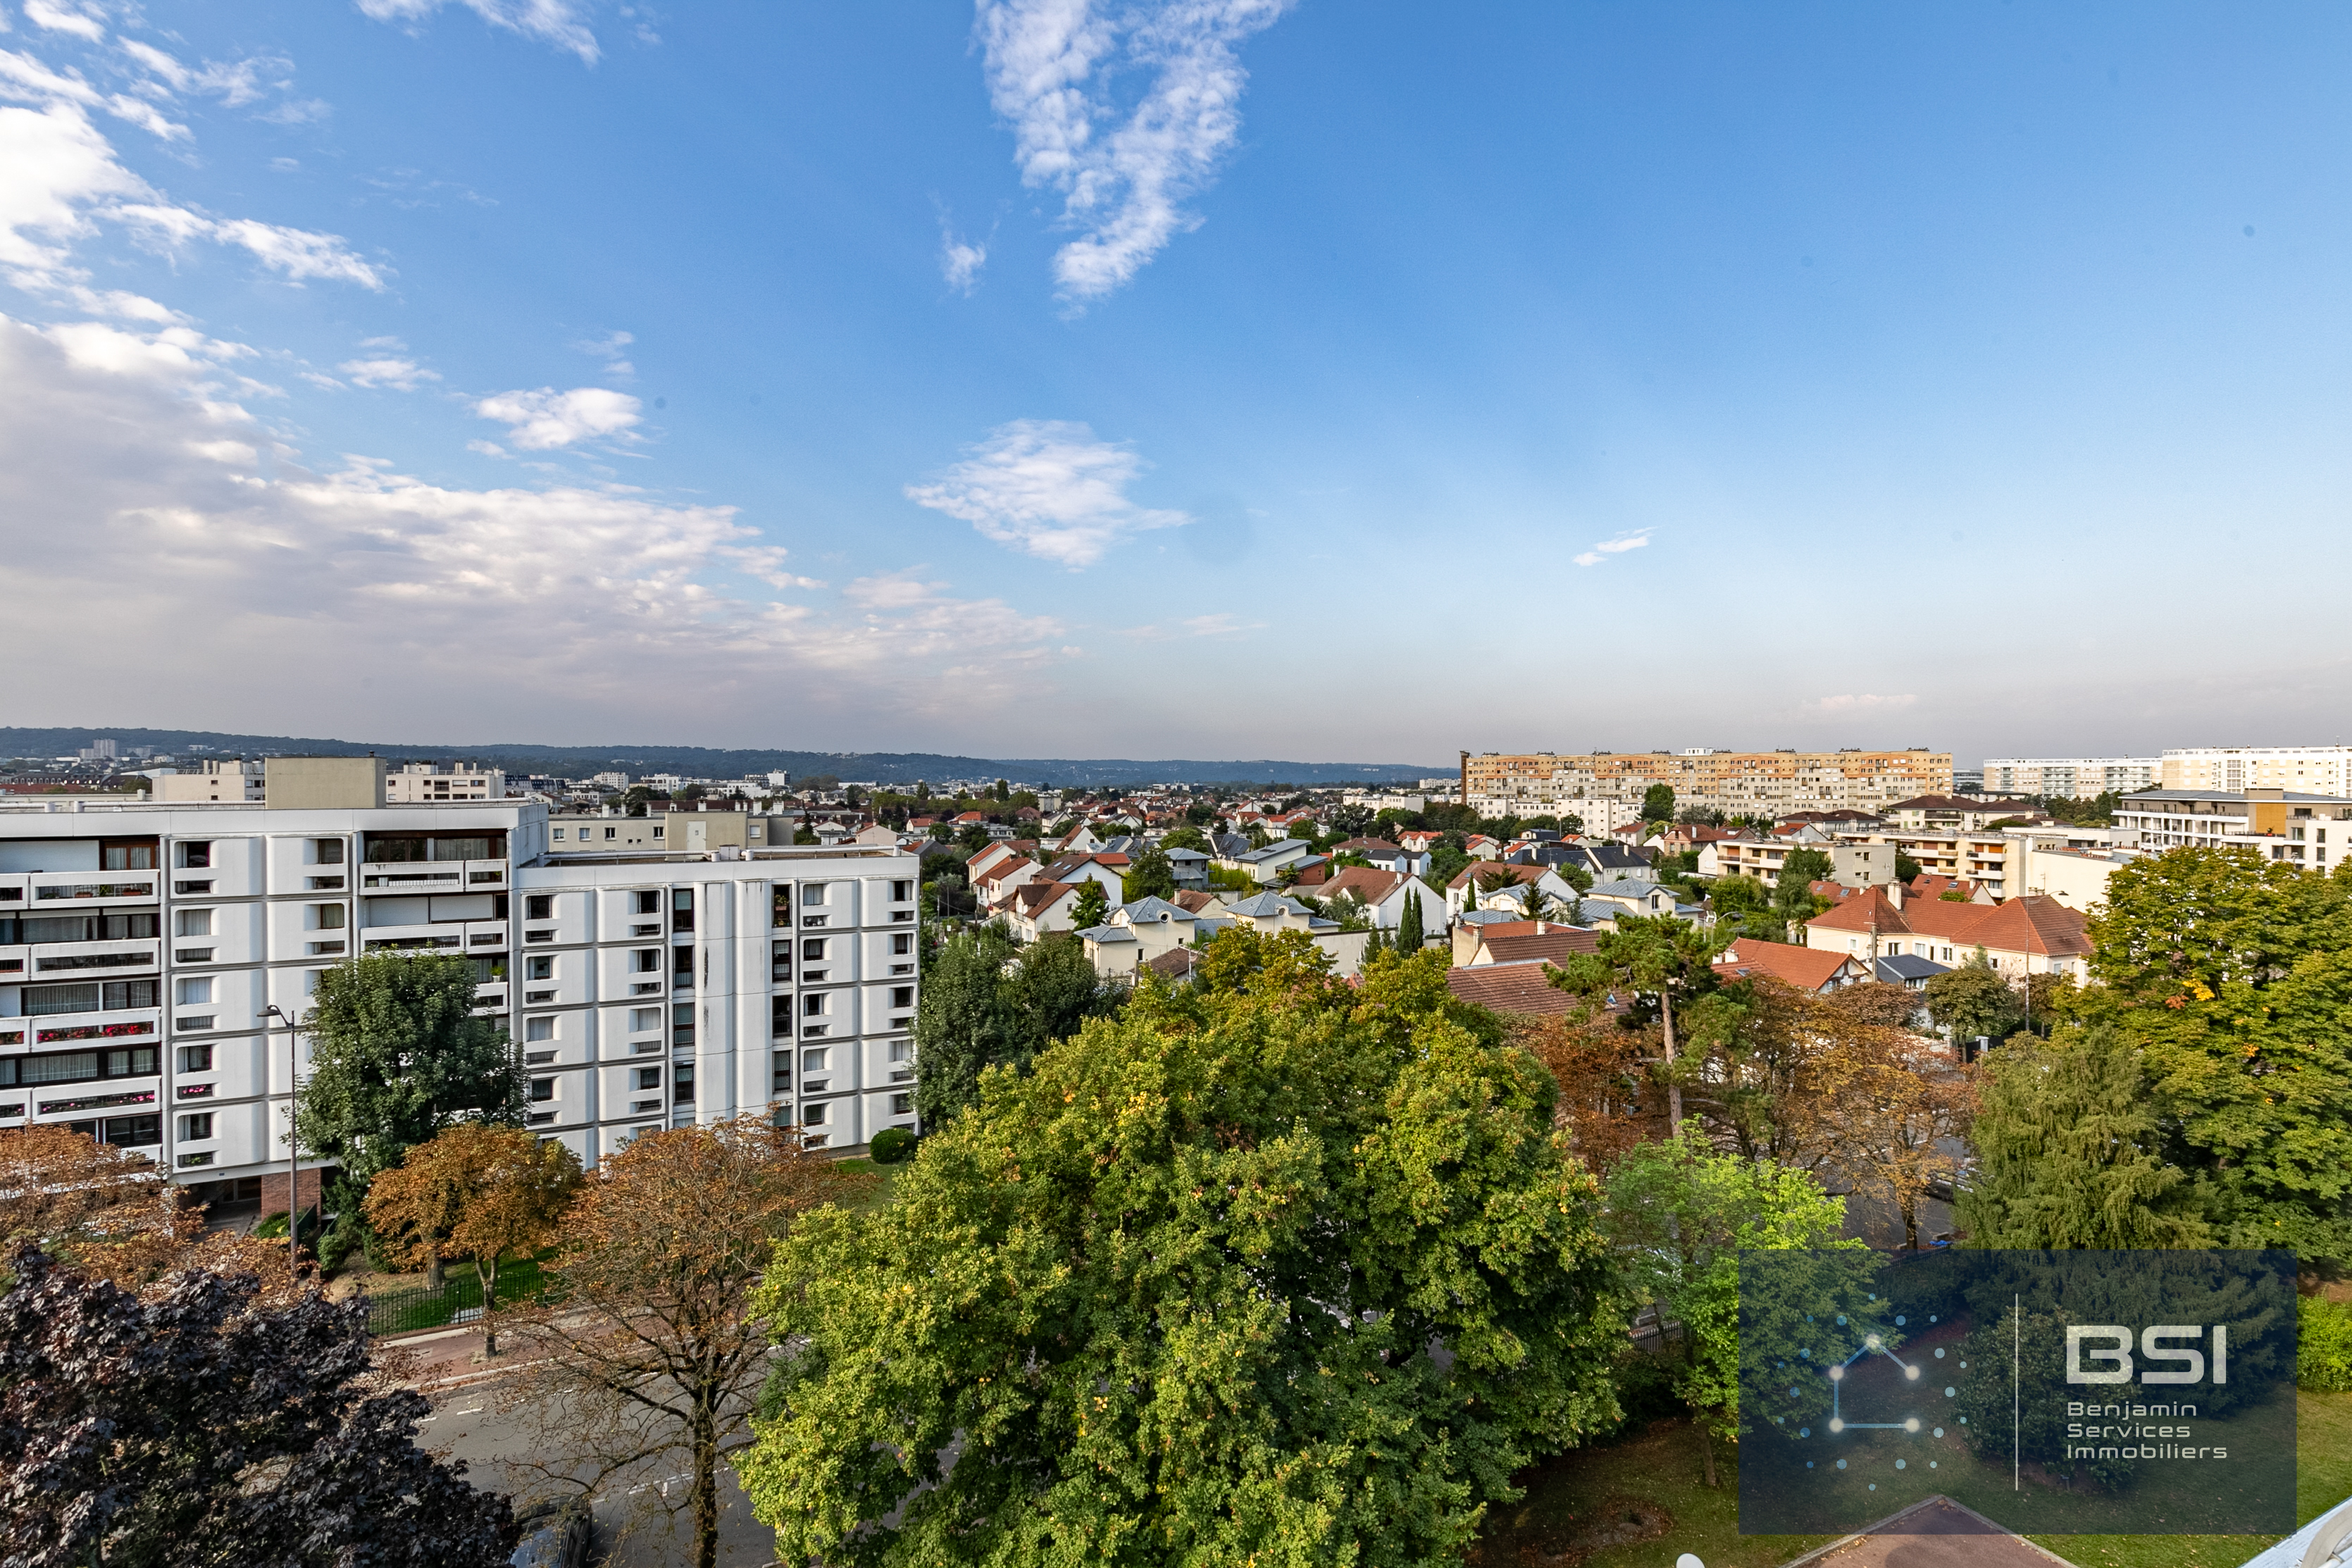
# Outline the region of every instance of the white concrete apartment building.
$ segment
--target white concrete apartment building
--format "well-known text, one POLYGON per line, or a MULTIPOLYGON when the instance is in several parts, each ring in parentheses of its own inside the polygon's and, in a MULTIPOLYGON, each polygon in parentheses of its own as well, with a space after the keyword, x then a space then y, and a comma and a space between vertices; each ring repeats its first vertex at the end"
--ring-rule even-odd
POLYGON ((1649 787, 1663 784, 1674 789, 1677 805, 1700 805, 1737 815, 1775 815, 1801 810, 1871 809, 1914 795, 1950 793, 1953 778, 1951 754, 1916 750, 1745 752, 1711 748, 1689 748, 1674 752, 1561 753, 1462 753, 1459 791, 1462 801, 1486 815, 1577 814, 1590 833, 1605 833, 1637 815, 1649 787))
POLYGON ((2142 793, 2120 802, 2115 824, 2142 852, 2152 854, 2184 846, 2251 847, 2267 858, 2328 871, 2342 864, 2352 843, 2352 797, 2266 789, 2223 791, 2205 789, 2165 789, 2142 793))
POLYGON ((397 805, 333 805, 334 796, 380 787, 362 759, 335 759, 322 786, 316 759, 272 760, 273 805, 128 804, 66 809, 35 796, 0 803, 0 1127, 61 1121, 150 1154, 210 1198, 285 1206, 288 1034, 261 1017, 271 1004, 300 1020, 325 969, 362 951, 437 951, 471 959, 481 986, 478 1009, 509 1031, 528 1071, 529 1124, 593 1163, 642 1131, 761 1110, 796 1122, 832 1146, 861 1144, 885 1125, 911 1126, 918 874, 915 857, 885 847, 560 857, 549 854, 545 805, 536 802, 397 805))
POLYGON ((478 768, 464 763, 447 766, 428 763, 411 763, 385 773, 385 800, 388 805, 435 803, 451 801, 494 801, 507 798, 506 776, 501 770, 478 768))
POLYGON ((2014 758, 1987 759, 1982 766, 1981 784, 1986 793, 2062 798, 2089 798, 2109 791, 2125 794, 2157 786, 2161 777, 2162 759, 2155 757, 2108 757, 2103 758, 2037 759, 2014 758))
POLYGON ((2281 790, 2333 797, 2352 796, 2352 745, 2294 747, 2211 747, 2168 749, 2162 753, 2159 786, 2164 789, 2233 793, 2258 790, 2281 790))

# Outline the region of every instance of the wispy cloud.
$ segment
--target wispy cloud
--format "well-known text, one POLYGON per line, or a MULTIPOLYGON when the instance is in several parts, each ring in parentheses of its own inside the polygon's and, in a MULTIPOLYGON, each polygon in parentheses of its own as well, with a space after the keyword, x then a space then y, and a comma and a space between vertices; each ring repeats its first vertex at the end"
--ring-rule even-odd
POLYGON ((1207 187, 1239 133, 1238 104, 1247 76, 1235 53, 1240 43, 1279 19, 1292 0, 1171 0, 1115 5, 1108 0, 981 0, 975 27, 982 45, 992 105, 1014 127, 1017 161, 1025 184, 1058 190, 1065 197, 1064 221, 1080 233, 1057 251, 1053 267, 1060 295, 1076 302, 1099 299, 1129 280, 1177 234, 1202 221, 1182 204, 1207 187), (1149 73, 1149 84, 1130 107, 1114 100, 1112 81, 1127 70, 1149 73))
MULTIPOLYGON (((575 55, 585 64, 595 65, 601 52, 593 32, 583 18, 582 8, 564 0, 462 0, 463 4, 488 23, 546 43, 575 55)), ((430 16, 450 0, 358 0, 360 12, 374 20, 415 25, 430 16)))
POLYGON ((412 391, 426 382, 436 382, 441 379, 437 373, 421 367, 413 360, 394 355, 346 361, 336 368, 354 384, 363 388, 386 388, 402 391, 412 391))
POLYGON ((1220 612, 1180 620, 1171 625, 1153 624, 1121 629, 1121 635, 1141 640, 1159 641, 1185 637, 1223 637, 1238 636, 1265 627, 1266 622, 1242 622, 1234 613, 1220 612))
POLYGON ((905 493, 917 503, 971 522, 985 538, 1074 569, 1095 563, 1118 538, 1136 531, 1182 525, 1192 521, 1184 512, 1139 507, 1125 492, 1147 468, 1142 458, 1126 446, 1102 441, 1083 423, 1021 420, 1000 426, 936 483, 908 487, 905 493))
POLYGON ((1573 563, 1580 567, 1589 567, 1599 564, 1611 556, 1645 547, 1650 542, 1650 530, 1643 529, 1596 543, 1591 549, 1574 557, 1573 563))
POLYGON ((968 296, 972 292, 988 256, 985 243, 970 243, 961 240, 942 222, 940 262, 942 277, 950 288, 968 296))
POLYGON ((474 410, 479 416, 509 425, 512 444, 526 450, 551 450, 591 437, 628 438, 631 428, 641 422, 639 398, 605 388, 583 387, 559 393, 551 387, 499 394, 478 401, 474 410))
POLYGON ((613 331, 597 339, 575 342, 572 346, 583 353, 604 361, 607 376, 616 379, 632 379, 636 372, 623 352, 635 341, 633 333, 623 331, 613 331))

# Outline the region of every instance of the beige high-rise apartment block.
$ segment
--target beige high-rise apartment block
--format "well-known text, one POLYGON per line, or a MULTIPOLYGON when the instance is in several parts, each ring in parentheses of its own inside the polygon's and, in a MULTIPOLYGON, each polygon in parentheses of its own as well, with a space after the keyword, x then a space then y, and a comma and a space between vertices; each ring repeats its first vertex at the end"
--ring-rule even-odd
POLYGON ((2290 747, 2208 747, 2168 749, 2162 752, 2160 787, 2168 790, 2241 792, 2252 789, 2274 789, 2338 797, 2352 796, 2352 745, 2290 747))
POLYGON ((1899 751, 1748 752, 1695 748, 1675 752, 1559 753, 1462 753, 1460 786, 1464 802, 1492 816, 1576 812, 1591 831, 1606 831, 1639 807, 1649 787, 1663 784, 1674 789, 1677 805, 1697 805, 1737 815, 1768 815, 1807 810, 1871 809, 1921 795, 1949 794, 1953 784, 1952 754, 1918 749, 1899 751))

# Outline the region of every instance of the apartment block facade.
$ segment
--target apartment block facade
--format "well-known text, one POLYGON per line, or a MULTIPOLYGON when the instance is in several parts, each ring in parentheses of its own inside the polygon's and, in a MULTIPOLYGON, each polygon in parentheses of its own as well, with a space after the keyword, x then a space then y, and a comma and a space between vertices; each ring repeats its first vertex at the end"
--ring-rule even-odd
POLYGON ((289 1088, 309 1062, 309 1043, 262 1017, 272 1004, 300 1021, 325 971, 362 952, 426 951, 462 955, 475 966, 478 1011, 509 1032, 528 1074, 528 1123, 593 1163, 642 1131, 758 1111, 798 1123, 832 1146, 861 1144, 883 1126, 912 1126, 919 872, 915 857, 882 847, 693 854, 551 855, 545 805, 536 802, 296 807, 137 804, 58 809, 37 798, 0 803, 0 1127, 62 1122, 145 1152, 209 1197, 284 1202, 289 1088))
POLYGON ((2162 789, 2234 793, 2256 790, 2280 790, 2335 797, 2352 796, 2352 745, 2296 747, 2213 747, 2167 749, 2162 754, 2159 784, 2162 789))
POLYGON ((2241 791, 2169 788, 2142 793, 2119 803, 2116 828, 2146 854, 2183 847, 2252 847, 2267 858, 2326 871, 2342 864, 2352 843, 2352 798, 2273 789, 2241 791))
POLYGON ((1606 832, 1638 810, 1648 789, 1659 784, 1674 788, 1677 805, 1697 805, 1737 815, 1773 816, 1804 810, 1870 809, 1909 797, 1951 792, 1952 755, 1927 751, 1740 752, 1696 748, 1678 752, 1560 753, 1461 753, 1461 800, 1488 816, 1577 813, 1590 832, 1606 832))
POLYGON ((2107 792, 2127 794, 2158 785, 2164 763, 2158 757, 2107 757, 2098 758, 2038 759, 2014 758, 1987 759, 1982 765, 1982 786, 1988 793, 2059 798, 2090 798, 2107 792))
POLYGON ((494 801, 507 798, 506 776, 501 770, 478 768, 471 764, 408 763, 385 774, 385 797, 387 804, 422 804, 455 801, 494 801))

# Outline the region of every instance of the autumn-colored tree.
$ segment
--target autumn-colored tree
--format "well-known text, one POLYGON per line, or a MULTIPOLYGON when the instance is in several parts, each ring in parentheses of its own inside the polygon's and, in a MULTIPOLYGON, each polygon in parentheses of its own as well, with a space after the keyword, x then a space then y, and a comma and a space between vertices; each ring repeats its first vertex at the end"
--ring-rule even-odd
POLYGON ((1613 995, 1626 1004, 1621 1017, 1625 1026, 1636 1027, 1654 1020, 1659 1026, 1662 1049, 1661 1075, 1666 1085, 1669 1125, 1679 1127, 1683 1119, 1683 1089, 1687 1074, 1678 1060, 1675 1008, 1704 997, 1720 988, 1721 979, 1712 968, 1715 960, 1732 941, 1728 934, 1706 931, 1672 916, 1623 916, 1599 940, 1595 952, 1573 954, 1568 964, 1549 976, 1552 985, 1584 997, 1589 1010, 1600 1007, 1613 995))
POLYGON ((1935 1183, 1950 1181, 1958 1167, 1953 1150, 1968 1131, 1974 1109, 1973 1085, 1953 1049, 1896 1027, 1857 1021, 1845 1031, 1824 1063, 1818 1115, 1828 1135, 1828 1156, 1859 1188, 1879 1190, 1895 1205, 1903 1221, 1906 1247, 1918 1248, 1918 1204, 1935 1183))
POLYGON ((746 1424, 771 1358, 768 1323, 749 1303, 777 1241, 806 1210, 863 1194, 873 1176, 803 1149, 797 1132, 749 1115, 730 1121, 645 1133, 603 1162, 566 1215, 549 1304, 534 1312, 525 1331, 544 1365, 513 1391, 512 1403, 546 1424, 533 1468, 594 1491, 613 1478, 682 1460, 688 1482, 671 1500, 667 1489, 649 1488, 635 1494, 649 1506, 688 1514, 696 1564, 709 1568, 716 1562, 719 1462, 750 1439, 746 1424))
POLYGON ((400 1165, 376 1175, 364 1204, 369 1223, 398 1262, 436 1269, 444 1250, 469 1257, 480 1283, 486 1355, 496 1355, 495 1292, 500 1260, 510 1252, 531 1253, 551 1244, 581 1178, 579 1161, 559 1140, 542 1141, 522 1130, 472 1123, 449 1129, 408 1151, 400 1165))
POLYGON ((1569 1015, 1526 1018, 1516 1025, 1511 1037, 1544 1063, 1560 1087, 1556 1120, 1568 1131, 1574 1152, 1592 1170, 1604 1170, 1638 1142, 1668 1136, 1664 1094, 1648 1074, 1647 1060, 1656 1049, 1654 1034, 1618 1027, 1613 1017, 1569 1015))
POLYGON ((205 1230, 203 1206, 188 1203, 186 1190, 170 1183, 148 1157, 55 1123, 0 1131, 0 1243, 30 1242, 88 1276, 135 1291, 147 1289, 174 1269, 206 1268, 255 1275, 265 1299, 280 1300, 295 1288, 284 1246, 241 1235, 205 1230))

